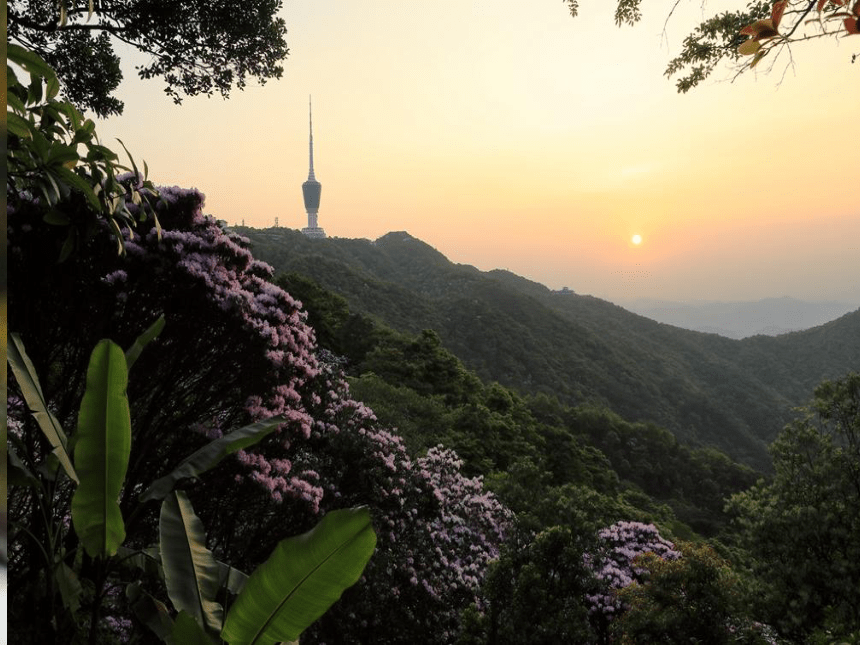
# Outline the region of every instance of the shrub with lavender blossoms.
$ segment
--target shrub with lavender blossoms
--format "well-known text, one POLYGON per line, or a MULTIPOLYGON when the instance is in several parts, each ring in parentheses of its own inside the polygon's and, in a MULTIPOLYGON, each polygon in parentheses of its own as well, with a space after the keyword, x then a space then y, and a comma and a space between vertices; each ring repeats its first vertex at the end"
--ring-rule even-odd
MULTIPOLYGON (((327 388, 313 413, 316 420, 309 438, 295 437, 290 446, 291 467, 298 473, 313 474, 320 510, 363 504, 371 507, 378 536, 377 550, 360 582, 304 635, 305 642, 337 642, 347 631, 357 642, 452 642, 459 628, 460 609, 474 602, 488 563, 496 556, 511 515, 492 495, 485 492, 480 479, 465 477, 460 471, 462 463, 451 450, 432 448, 425 457, 412 461, 400 436, 380 426, 370 409, 350 398, 348 387, 331 365, 323 365, 319 383, 327 388)), ((285 498, 278 504, 283 511, 271 513, 272 502, 254 494, 253 473, 222 497, 195 502, 219 507, 212 536, 217 549, 230 559, 259 558, 266 541, 289 527, 314 522, 315 505, 285 498)), ((279 447, 270 444, 255 452, 259 470, 267 472, 279 447)))
POLYGON ((592 621, 599 631, 604 631, 607 625, 624 610, 625 606, 617 592, 640 580, 647 574, 647 569, 639 565, 637 558, 649 553, 662 560, 675 560, 682 556, 672 543, 662 538, 654 525, 639 522, 621 521, 600 530, 598 534, 598 547, 595 553, 586 555, 585 562, 592 570, 599 584, 599 591, 586 596, 592 621))
MULTIPOLYGON (((487 563, 497 554, 509 513, 475 481, 461 475, 455 454, 437 450, 415 464, 397 435, 379 425, 371 411, 351 398, 343 376, 317 358, 313 334, 297 301, 267 281, 271 270, 253 259, 243 240, 224 230, 202 212, 203 198, 197 191, 163 187, 158 215, 163 228, 160 238, 152 221, 141 222, 139 230, 125 241, 126 256, 116 256, 107 227, 95 232, 80 252, 58 266, 54 261, 63 237, 43 221, 40 206, 26 203, 9 218, 10 267, 19 277, 10 288, 10 328, 21 331, 37 372, 47 375, 43 387, 52 410, 63 426, 72 427, 82 393, 87 355, 98 339, 109 336, 125 347, 158 315, 165 315, 166 329, 139 358, 128 390, 133 424, 132 453, 120 503, 126 521, 127 546, 142 548, 154 543, 157 529, 156 507, 137 508, 137 496, 150 481, 171 471, 183 457, 210 440, 246 423, 279 414, 288 421, 258 446, 224 462, 201 482, 182 482, 206 529, 214 555, 248 571, 264 560, 280 538, 312 527, 323 511, 362 504, 370 505, 379 535, 379 550, 363 579, 305 639, 335 640, 348 631, 360 639, 403 639, 454 640, 460 608, 472 602, 487 563)), ((47 454, 30 419, 23 417, 21 458, 34 469, 47 454)), ((36 512, 24 487, 9 494, 12 519, 26 527, 36 512)), ((13 545, 12 576, 26 576, 29 548, 13 545)), ((40 603, 27 603, 15 620, 36 625, 40 603)), ((68 508, 68 491, 59 490, 56 509, 68 508)))

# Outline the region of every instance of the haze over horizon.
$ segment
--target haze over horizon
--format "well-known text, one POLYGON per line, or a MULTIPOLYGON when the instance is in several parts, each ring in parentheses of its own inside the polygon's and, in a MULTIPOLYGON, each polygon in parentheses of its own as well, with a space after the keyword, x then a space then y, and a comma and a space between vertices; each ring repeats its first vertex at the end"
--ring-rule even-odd
POLYGON ((306 225, 300 186, 307 176, 307 99, 314 95, 315 172, 323 187, 319 223, 332 236, 373 239, 393 230, 406 230, 458 263, 509 270, 555 289, 565 287, 612 301, 642 297, 670 300, 752 301, 768 297, 860 302, 860 207, 852 196, 857 155, 849 140, 860 96, 848 48, 833 39, 797 45, 792 68, 779 63, 771 74, 745 74, 730 84, 731 71, 719 70, 702 86, 680 96, 662 71, 701 15, 698 3, 682 3, 662 34, 669 7, 644 6, 645 20, 635 27, 615 28, 610 4, 585 2, 574 19, 562 2, 444 0, 417 10, 407 3, 379 0, 364 5, 296 0, 283 8, 290 48, 283 79, 234 93, 229 100, 193 98, 176 107, 161 91, 160 81, 139 81, 134 73, 135 52, 123 55, 125 114, 97 123, 103 143, 119 136, 156 183, 199 188, 207 197, 206 211, 219 219, 265 229, 275 223, 297 229, 306 225))

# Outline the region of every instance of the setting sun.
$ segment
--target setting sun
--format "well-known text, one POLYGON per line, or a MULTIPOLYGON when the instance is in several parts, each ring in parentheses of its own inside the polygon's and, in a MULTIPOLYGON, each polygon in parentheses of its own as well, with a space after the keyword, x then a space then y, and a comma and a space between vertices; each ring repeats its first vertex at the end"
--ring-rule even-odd
POLYGON ((634 245, 639 245, 642 241, 642 236, 638 234, 636 234, 632 236, 631 241, 634 245))

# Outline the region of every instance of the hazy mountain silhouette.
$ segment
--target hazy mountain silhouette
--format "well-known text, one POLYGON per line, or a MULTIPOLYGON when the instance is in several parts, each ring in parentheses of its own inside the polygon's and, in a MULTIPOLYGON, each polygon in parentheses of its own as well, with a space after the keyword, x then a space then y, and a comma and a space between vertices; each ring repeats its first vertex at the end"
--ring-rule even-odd
POLYGON ((655 422, 693 445, 714 445, 739 460, 763 469, 769 463, 766 446, 791 416, 791 408, 811 398, 813 387, 824 378, 835 378, 860 365, 860 309, 823 326, 775 337, 758 336, 741 340, 687 330, 660 323, 603 300, 570 292, 557 292, 507 271, 482 272, 471 266, 454 264, 427 244, 403 232, 390 233, 375 241, 331 238, 323 240, 309 239, 290 229, 257 230, 237 227, 236 231, 251 238, 253 254, 281 271, 299 272, 346 298, 352 310, 378 318, 395 329, 415 333, 427 328, 437 330, 446 347, 486 381, 494 380, 520 391, 554 395, 567 405, 588 402, 604 405, 632 421, 655 422))
POLYGON ((718 334, 731 338, 743 338, 759 334, 772 336, 822 325, 856 309, 859 305, 846 302, 810 302, 787 297, 740 302, 720 302, 692 301, 678 302, 650 299, 625 300, 617 302, 628 310, 656 321, 687 329, 718 334))

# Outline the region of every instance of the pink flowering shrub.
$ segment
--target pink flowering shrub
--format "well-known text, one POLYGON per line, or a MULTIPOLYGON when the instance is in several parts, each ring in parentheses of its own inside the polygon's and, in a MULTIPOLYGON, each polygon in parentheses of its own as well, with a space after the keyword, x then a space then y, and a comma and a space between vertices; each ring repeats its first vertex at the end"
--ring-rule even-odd
MULTIPOLYGON (((127 546, 145 547, 156 541, 157 505, 136 513, 139 493, 195 449, 243 424, 279 414, 287 418, 282 427, 254 448, 237 453, 198 482, 183 482, 207 531, 208 545, 218 557, 243 570, 253 570, 282 538, 311 528, 325 511, 364 504, 370 507, 379 544, 363 578, 302 640, 342 641, 345 633, 358 642, 452 641, 457 630, 460 610, 474 601, 488 562, 497 556, 510 514, 477 480, 464 477, 455 453, 438 448, 413 462, 396 432, 381 427, 370 409, 353 399, 336 365, 316 351, 314 335, 298 302, 269 281, 271 268, 254 260, 243 239, 227 231, 203 212, 203 196, 195 190, 161 188, 157 209, 162 231, 156 230, 152 219, 140 222, 133 235, 126 231, 125 254, 120 256, 107 228, 79 232, 77 250, 62 265, 55 262, 66 233, 46 224, 39 206, 25 204, 9 216, 9 268, 16 276, 9 289, 10 330, 21 333, 53 411, 66 429, 71 430, 83 389, 87 356, 100 338, 110 337, 125 348, 161 314, 167 320, 163 333, 146 348, 130 371, 129 392, 133 423, 132 453, 121 505, 126 518, 127 546)), ((31 418, 20 417, 21 457, 34 468, 47 453, 31 418)), ((11 519, 27 527, 32 509, 23 490, 12 489, 9 502, 11 519)), ((26 569, 27 550, 10 544, 11 576, 26 569)), ((66 498, 55 505, 61 514, 69 502, 66 498)))
POLYGON ((586 556, 586 564, 592 569, 599 584, 600 591, 586 596, 593 622, 601 624, 611 621, 623 611, 624 606, 617 593, 634 582, 641 582, 647 570, 636 565, 636 558, 650 552, 662 560, 675 560, 681 557, 681 552, 677 551, 672 543, 662 538, 654 525, 639 522, 621 521, 600 530, 598 534, 598 548, 596 554, 586 556))
MULTIPOLYGON (((292 468, 308 479, 313 477, 318 493, 310 503, 283 499, 283 513, 266 513, 272 502, 232 491, 232 498, 217 501, 221 520, 235 512, 242 517, 229 526, 254 526, 253 532, 209 533, 231 560, 252 554, 256 560, 261 536, 284 533, 295 527, 312 523, 317 503, 322 512, 343 506, 368 505, 372 510, 378 540, 377 549, 358 585, 346 591, 342 600, 303 635, 303 642, 340 642, 346 632, 357 642, 452 642, 457 636, 461 610, 475 602, 488 563, 496 557, 510 520, 510 513, 491 495, 484 491, 480 479, 465 477, 460 471, 462 463, 453 452, 439 447, 430 450, 426 456, 412 461, 399 435, 380 426, 371 410, 350 398, 347 385, 331 365, 323 364, 321 382, 333 396, 321 397, 311 437, 294 439, 289 450, 292 468)), ((256 453, 260 471, 267 471, 276 451, 269 445, 256 453)), ((250 492, 247 484, 238 490, 250 492)))

